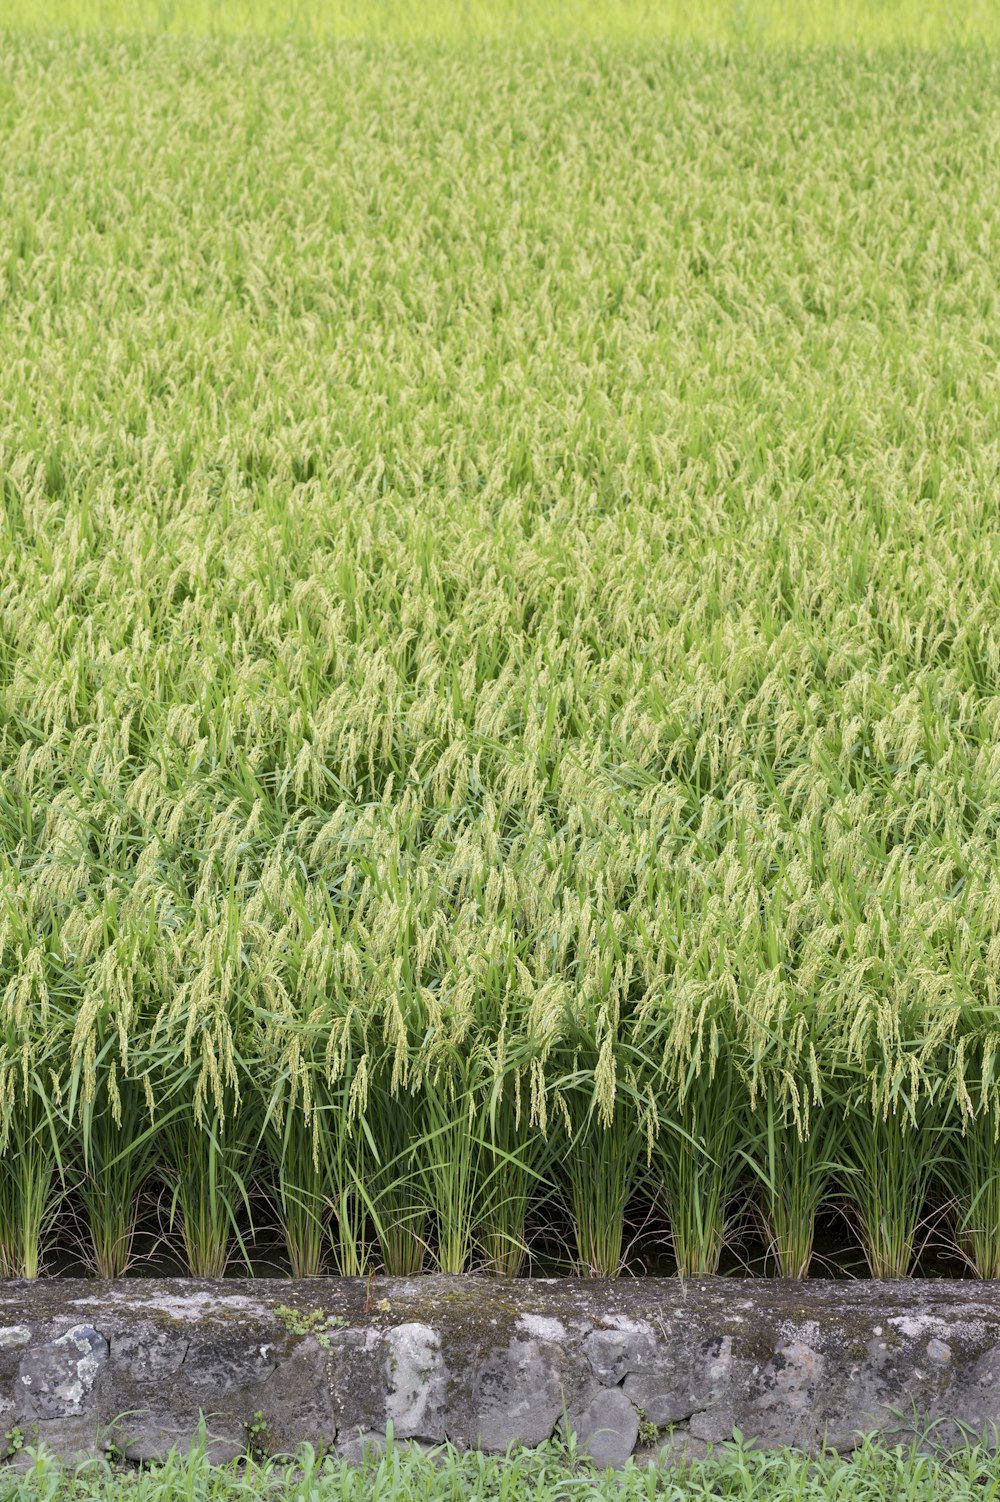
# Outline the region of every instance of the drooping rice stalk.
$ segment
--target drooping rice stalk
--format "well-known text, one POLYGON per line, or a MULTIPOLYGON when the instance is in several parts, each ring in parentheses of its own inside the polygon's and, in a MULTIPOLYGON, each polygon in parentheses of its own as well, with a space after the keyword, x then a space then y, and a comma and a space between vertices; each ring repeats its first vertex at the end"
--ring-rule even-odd
POLYGON ((566 1136, 560 1178, 566 1183, 574 1237, 576 1270, 584 1277, 616 1277, 623 1265, 626 1208, 637 1186, 647 1144, 645 1133, 626 1105, 617 1105, 609 1124, 600 1123, 597 1113, 581 1106, 576 1110, 566 1103, 574 1130, 566 1136))
POLYGON ((251 1264, 245 1233, 251 1219, 249 1194, 252 1136, 237 1117, 214 1112, 200 1120, 177 1112, 165 1122, 162 1136, 163 1156, 162 1163, 166 1181, 167 1229, 179 1231, 187 1269, 193 1277, 223 1278, 235 1254, 247 1269, 251 1264))
POLYGON ((953 1133, 942 1169, 942 1178, 952 1195, 955 1234, 958 1248, 979 1279, 1000 1279, 1000 1139, 998 1135, 998 1118, 994 1114, 980 1108, 971 1120, 963 1123, 965 1131, 953 1133))
POLYGON ((829 1197, 837 1168, 836 1147, 841 1119, 833 1109, 820 1107, 812 1112, 806 1134, 769 1099, 762 1107, 763 1119, 755 1151, 749 1155, 751 1168, 758 1178, 759 1191, 770 1242, 769 1249, 781 1278, 802 1279, 808 1277, 813 1255, 817 1212, 829 1197))
POLYGON ((419 1110, 420 1134, 413 1139, 410 1159, 413 1171, 420 1180, 433 1225, 432 1251, 438 1272, 458 1275, 471 1266, 477 1220, 477 1192, 484 1149, 474 1098, 452 1075, 441 1072, 436 1078, 424 1079, 419 1105, 409 1105, 411 1110, 419 1110))
POLYGON ((47 1083, 38 1077, 32 1081, 29 1097, 18 1102, 9 1120, 0 1123, 0 1277, 35 1279, 42 1272, 47 1238, 57 1214, 59 1195, 64 1179, 61 1141, 66 1139, 50 1102, 34 1092, 47 1090, 47 1083))
POLYGON ((319 1117, 319 1130, 328 1130, 329 1142, 326 1152, 326 1201, 330 1209, 329 1236, 334 1266, 339 1275, 361 1277, 368 1271, 371 1240, 371 1203, 368 1190, 367 1144, 362 1124, 351 1121, 346 1092, 342 1092, 340 1101, 334 1100, 329 1113, 319 1117))
POLYGON ((40 1040, 37 1057, 31 1058, 24 1046, 18 1047, 16 1020, 8 1015, 7 1027, 0 1031, 0 1277, 37 1278, 42 1270, 47 1239, 65 1192, 74 1140, 66 1119, 62 1082, 52 1066, 59 1062, 59 1021, 53 1014, 47 1043, 40 1040))
POLYGON ((978 953, 956 956, 968 997, 963 1010, 963 1025, 953 1048, 952 1066, 947 1075, 942 1113, 947 1112, 950 1131, 938 1167, 938 1177, 958 1251, 979 1279, 1000 1279, 1000 1081, 997 1076, 1000 1037, 996 1025, 996 986, 991 967, 996 955, 978 953))
POLYGON ((727 1049, 700 1068, 693 1061, 679 1087, 665 1095, 653 1155, 654 1171, 664 1194, 677 1270, 683 1277, 716 1274, 728 1231, 737 1189, 747 1167, 739 1149, 750 1142, 754 1124, 749 1113, 745 1085, 727 1049))
POLYGON ((940 1124, 929 1107, 913 1113, 901 1102, 897 1111, 873 1117, 865 1105, 847 1111, 843 1133, 843 1196, 857 1223, 869 1271, 874 1278, 903 1278, 912 1275, 919 1235, 928 1206, 928 1195, 944 1150, 940 1124))
POLYGON ((808 1276, 812 1260, 818 1211, 830 1197, 840 1165, 840 1140, 843 1122, 841 1107, 824 1103, 824 1094, 837 1098, 837 1077, 830 1058, 824 1056, 825 1076, 820 1072, 818 1049, 822 1048, 823 1008, 797 1004, 789 1008, 767 1006, 754 1014, 751 1030, 754 1041, 753 1056, 748 1067, 751 1093, 750 1130, 747 1142, 738 1148, 756 1182, 755 1198, 769 1239, 769 1253, 780 1277, 800 1279, 808 1276))
POLYGON ((998 994, 994 968, 1000 955, 1000 941, 984 948, 977 935, 964 935, 965 946, 953 949, 953 963, 962 995, 961 1024, 951 1041, 950 1068, 945 1072, 940 1109, 946 1128, 946 1144, 937 1164, 937 1191, 958 1252, 979 1279, 1000 1279, 1000 1080, 997 1073, 1000 1038, 996 1023, 998 994))
POLYGON ((330 1233, 328 1224, 330 1207, 325 1194, 329 1174, 323 1160, 325 1145, 323 1133, 315 1116, 307 1120, 301 1109, 297 1107, 286 1111, 283 1120, 272 1125, 269 1119, 265 1136, 272 1177, 272 1192, 276 1201, 292 1276, 298 1278, 318 1277, 322 1272, 330 1233))
POLYGON ((522 1271, 529 1254, 525 1224, 530 1204, 543 1205, 546 1197, 547 1173, 553 1148, 520 1110, 518 1083, 514 1075, 506 1080, 504 1093, 485 1105, 480 1123, 485 1136, 480 1163, 480 1179, 476 1199, 478 1223, 476 1240, 483 1259, 483 1271, 499 1277, 514 1278, 522 1271))
MULTIPOLYGON (((58 958, 33 941, 30 907, 8 899, 0 882, 0 951, 14 970, 0 998, 0 1277, 37 1278, 42 1270, 48 1238, 66 1190, 76 1143, 65 1112, 65 1069, 69 1028, 59 995, 52 995, 53 969, 58 975, 58 958)), ((10 875, 0 855, 0 877, 10 875)))
POLYGON ((427 1223, 428 1214, 422 1177, 418 1171, 414 1154, 419 1135, 418 1116, 405 1095, 393 1095, 388 1078, 378 1074, 370 1083, 363 1129, 370 1144, 367 1181, 382 1267, 389 1276, 414 1276, 423 1269, 428 1254, 427 1223))
POLYGON ((134 1009, 119 987, 106 984, 117 956, 112 949, 99 982, 91 991, 75 1019, 65 1110, 79 1140, 79 1184, 76 1192, 87 1223, 90 1263, 98 1278, 122 1277, 132 1262, 136 1226, 144 1187, 156 1163, 162 1145, 150 1080, 130 1073, 129 1042, 141 1035, 134 1009))
POLYGON ((598 1011, 591 1031, 578 1011, 572 1018, 566 1040, 574 1044, 571 1070, 554 1084, 553 1093, 559 1137, 554 1141, 556 1183, 562 1186, 573 1230, 576 1270, 583 1276, 615 1277, 622 1270, 627 1206, 640 1184, 650 1154, 655 1127, 651 1101, 643 1099, 635 1071, 638 1065, 617 1015, 618 1007, 613 1004, 598 1011))
POLYGON ((158 1039, 164 1059, 159 1091, 163 1112, 159 1141, 159 1173, 163 1181, 167 1229, 179 1235, 191 1276, 222 1278, 235 1255, 249 1269, 250 1263, 247 1234, 253 1232, 250 1195, 263 1120, 249 1107, 252 1103, 250 1071, 237 1063, 237 1056, 224 1057, 221 1069, 215 1050, 221 1040, 217 1031, 206 1026, 201 1037, 201 1059, 196 1062, 193 1053, 171 1060, 168 1042, 158 1039))
MULTIPOLYGON (((950 1150, 955 1124, 946 1089, 949 1028, 956 1014, 943 1000, 929 1009, 907 995, 892 1005, 885 988, 867 987, 859 990, 852 1008, 841 1005, 835 1015, 842 1032, 839 1042, 845 1077, 837 1089, 842 1115, 840 1188, 849 1213, 856 1221, 871 1276, 898 1279, 911 1275, 919 1248, 918 1239, 930 1209, 930 1194, 950 1150)), ((872 981, 886 974, 886 965, 879 956, 868 967, 872 981)))
POLYGON ((100 1279, 122 1277, 132 1264, 137 1220, 141 1209, 143 1190, 157 1162, 161 1145, 160 1126, 149 1114, 149 1103, 141 1081, 130 1078, 112 1078, 110 1099, 88 1103, 80 1109, 80 1128, 82 1144, 82 1178, 78 1191, 87 1220, 93 1270, 100 1279))

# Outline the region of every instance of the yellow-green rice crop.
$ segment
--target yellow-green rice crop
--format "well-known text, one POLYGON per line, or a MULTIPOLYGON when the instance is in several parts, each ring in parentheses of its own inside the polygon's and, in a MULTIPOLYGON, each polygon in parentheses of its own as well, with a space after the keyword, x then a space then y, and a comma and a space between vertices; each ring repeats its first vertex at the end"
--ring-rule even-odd
POLYGON ((498 40, 519 43, 558 39, 655 44, 662 42, 734 43, 744 46, 838 44, 876 46, 907 44, 930 48, 1000 41, 1000 11, 988 0, 823 0, 700 0, 696 6, 673 0, 207 0, 0 0, 0 24, 47 31, 85 30, 226 36, 243 34, 322 39, 370 39, 385 42, 498 40))
POLYGON ((560 1232, 577 1269, 617 1272, 639 1212, 670 1227, 680 1269, 711 1272, 747 1196, 768 1228, 776 1270, 807 1272, 818 1206, 841 1205, 876 1273, 911 1271, 932 1214, 982 1275, 1000 1268, 997 976, 1000 971, 1000 225, 1000 55, 991 49, 677 47, 645 38, 412 43, 9 34, 0 57, 0 1273, 36 1273, 55 1224, 75 1210, 99 1272, 121 1271, 147 1202, 194 1271, 219 1273, 277 1221, 296 1272, 530 1267, 538 1240, 560 1232))

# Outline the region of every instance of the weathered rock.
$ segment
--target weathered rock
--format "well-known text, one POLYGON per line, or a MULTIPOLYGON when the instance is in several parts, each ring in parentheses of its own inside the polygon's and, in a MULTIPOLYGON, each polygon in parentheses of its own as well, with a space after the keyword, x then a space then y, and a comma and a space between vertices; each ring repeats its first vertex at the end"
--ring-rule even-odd
POLYGON ((686 1341, 662 1344, 645 1353, 643 1363, 626 1376, 622 1387, 626 1397, 658 1428, 689 1419, 693 1414, 720 1404, 732 1380, 733 1342, 730 1335, 705 1335, 694 1319, 686 1341))
MULTIPOLYGON (((472 1443, 490 1453, 504 1453, 514 1445, 535 1446, 550 1437, 564 1409, 567 1366, 565 1348, 558 1339, 538 1338, 533 1332, 538 1327, 521 1319, 519 1334, 503 1349, 486 1353, 478 1374, 474 1417, 472 1427, 472 1443)), ((555 1322, 545 1330, 548 1336, 565 1334, 563 1327, 555 1322)))
POLYGON ((966 1375, 961 1380, 953 1370, 958 1363, 957 1347, 961 1337, 948 1343, 949 1356, 945 1361, 935 1349, 933 1356, 928 1349, 928 1365, 940 1379, 946 1374, 949 1380, 948 1390, 953 1394, 950 1409, 938 1402, 939 1416, 944 1422, 935 1432, 950 1441, 958 1441, 961 1437, 956 1420, 960 1420, 972 1434, 985 1436, 986 1442, 1000 1449, 1000 1344, 994 1345, 981 1354, 966 1375))
POLYGON ((706 1409, 692 1415, 688 1423, 688 1432, 691 1437, 715 1444, 731 1440, 736 1423, 735 1412, 730 1405, 706 1409))
POLYGON ((267 1426, 267 1444, 271 1453, 292 1454, 297 1446, 307 1442, 318 1452, 332 1448, 339 1434, 334 1390, 330 1378, 330 1364, 328 1355, 313 1338, 307 1338, 288 1354, 262 1384, 257 1396, 257 1411, 263 1415, 267 1426))
MULTIPOLYGON (((359 1431, 354 1434, 343 1436, 336 1446, 336 1455, 352 1464, 360 1464, 371 1457, 380 1458, 387 1450, 387 1442, 385 1433, 373 1431, 359 1431)), ((415 1439, 393 1440, 401 1451, 422 1454, 432 1453, 433 1446, 415 1439)))
POLYGON ((359 1430, 352 1433, 343 1434, 336 1447, 337 1455, 353 1464, 359 1464, 370 1456, 378 1456, 384 1453, 386 1446, 385 1433, 371 1430, 359 1430))
MULTIPOLYGON (((808 1448, 816 1443, 826 1362, 822 1353, 808 1339, 790 1339, 779 1345, 769 1360, 751 1379, 748 1394, 755 1418, 755 1426, 761 1433, 772 1433, 776 1427, 790 1436, 790 1443, 808 1448)), ((726 1436, 706 1435, 705 1438, 721 1438, 726 1436)))
MULTIPOLYGON (((111 1433, 116 1450, 126 1459, 137 1463, 162 1462, 172 1450, 185 1451, 201 1438, 197 1416, 187 1422, 172 1419, 169 1414, 162 1417, 152 1410, 141 1410, 117 1418, 111 1433)), ((246 1453, 248 1442, 247 1429, 235 1420, 215 1417, 206 1421, 204 1436, 205 1454, 212 1464, 225 1464, 246 1453)), ((53 1446, 58 1454, 63 1455, 61 1446, 53 1446)))
POLYGON ((75 1325, 63 1335, 26 1352, 20 1362, 18 1376, 18 1417, 27 1421, 71 1418, 92 1411, 95 1406, 95 1386, 101 1367, 108 1358, 108 1341, 90 1325, 75 1325))
POLYGON ((273 1341, 262 1341, 256 1332, 247 1330, 235 1320, 225 1334, 215 1330, 192 1333, 184 1360, 185 1385, 191 1392, 214 1402, 226 1394, 260 1382, 276 1370, 279 1358, 279 1346, 273 1341))
POLYGON ((583 1344, 592 1371, 599 1381, 607 1385, 617 1385, 631 1373, 647 1369, 656 1362, 657 1346, 652 1327, 647 1321, 638 1321, 619 1316, 615 1318, 604 1327, 593 1331, 585 1337, 583 1344))
POLYGON ((75 1469, 100 1462, 105 1456, 97 1424, 93 1415, 39 1421, 24 1430, 25 1446, 9 1463, 16 1465, 19 1461, 21 1470, 27 1469, 31 1460, 28 1450, 40 1447, 52 1452, 65 1464, 75 1469))
POLYGON ((656 1450, 656 1460, 660 1465, 681 1464, 706 1458, 712 1447, 709 1443, 692 1435, 685 1429, 673 1430, 656 1450))
POLYGON ((190 1342, 187 1332, 181 1334, 155 1328, 145 1331, 127 1332, 115 1339, 111 1351, 112 1365, 126 1373, 134 1382, 142 1384, 155 1384, 176 1375, 184 1361, 190 1342))
POLYGON ((394 1433, 399 1439, 418 1438, 436 1441, 445 1439, 447 1375, 442 1356, 440 1336, 429 1325, 415 1322, 398 1325, 385 1335, 387 1379, 385 1407, 386 1420, 392 1423, 394 1433))
POLYGON ((386 1415, 386 1393, 384 1347, 384 1331, 370 1324, 338 1331, 326 1337, 327 1368, 334 1401, 334 1410, 339 1431, 345 1433, 364 1432, 370 1429, 384 1430, 386 1415))
POLYGON ((598 1468, 621 1468, 634 1450, 638 1438, 639 1422, 635 1409, 619 1388, 591 1385, 584 1399, 568 1410, 565 1423, 567 1428, 576 1434, 579 1445, 598 1468))
POLYGON ((207 1338, 203 1331, 192 1338, 190 1327, 159 1332, 145 1318, 138 1329, 113 1338, 110 1371, 116 1394, 111 1438, 124 1457, 138 1462, 162 1459, 172 1448, 185 1449, 197 1438, 201 1419, 205 1420, 207 1453, 214 1462, 224 1462, 244 1453, 251 1438, 272 1453, 290 1453, 306 1441, 323 1450, 332 1445, 337 1433, 336 1405, 328 1355, 312 1337, 261 1340, 262 1330, 253 1330, 250 1338, 230 1323, 207 1338))

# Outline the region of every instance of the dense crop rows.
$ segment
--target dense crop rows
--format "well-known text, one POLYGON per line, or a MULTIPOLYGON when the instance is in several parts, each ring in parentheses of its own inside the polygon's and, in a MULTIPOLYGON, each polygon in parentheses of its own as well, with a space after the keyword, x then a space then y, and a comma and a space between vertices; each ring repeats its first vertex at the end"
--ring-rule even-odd
POLYGON ((991 53, 755 52, 541 45, 517 49, 8 38, 0 77, 0 1270, 34 1274, 56 1217, 75 1205, 101 1272, 124 1266, 138 1210, 154 1195, 192 1270, 216 1273, 244 1248, 266 1197, 297 1271, 521 1266, 539 1228, 565 1226, 579 1268, 618 1270, 629 1206, 655 1204, 683 1270, 712 1270, 739 1204, 755 1200, 783 1272, 807 1270, 818 1204, 844 1203, 875 1272, 909 1271, 925 1215, 940 1213, 979 1274, 1000 1273, 997 975, 1000 964, 1000 745, 998 57, 991 53))
POLYGON ((871 47, 904 44, 933 48, 1000 42, 1000 13, 992 0, 791 0, 700 0, 696 6, 681 0, 0 0, 0 24, 44 31, 88 30, 228 36, 249 34, 300 39, 370 39, 382 42, 500 40, 519 44, 546 39, 599 41, 613 45, 625 40, 655 46, 662 42, 734 43, 743 46, 842 44, 871 47))

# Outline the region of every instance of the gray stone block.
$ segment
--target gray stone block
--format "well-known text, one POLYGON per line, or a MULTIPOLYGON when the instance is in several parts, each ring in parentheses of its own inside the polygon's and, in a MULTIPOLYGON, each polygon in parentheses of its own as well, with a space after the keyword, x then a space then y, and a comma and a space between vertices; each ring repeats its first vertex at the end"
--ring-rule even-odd
POLYGON ((400 1439, 418 1438, 433 1441, 443 1440, 446 1436, 446 1412, 448 1377, 441 1351, 441 1337, 431 1326, 425 1323, 411 1322, 395 1326, 386 1333, 386 1387, 385 1420, 392 1423, 394 1435, 400 1439))
POLYGON ((565 1426, 575 1434, 581 1448, 598 1468, 621 1468, 633 1452, 638 1438, 639 1422, 635 1409, 619 1388, 592 1386, 583 1399, 568 1410, 565 1426))
POLYGON ((698 1320, 693 1318, 686 1339, 680 1337, 662 1341, 644 1355, 643 1361, 627 1375, 622 1385, 626 1397, 658 1428, 689 1419, 694 1414, 722 1401, 732 1380, 733 1370, 733 1341, 730 1335, 705 1335, 698 1320))
POLYGON ((57 1338, 27 1351, 21 1359, 18 1372, 16 1409, 20 1418, 27 1421, 71 1418, 92 1411, 95 1405, 95 1387, 101 1368, 108 1359, 108 1341, 90 1325, 76 1325, 57 1338))
POLYGON ((504 1453, 514 1445, 535 1446, 551 1436, 564 1410, 568 1362, 563 1344, 550 1339, 536 1339, 529 1334, 515 1337, 505 1348, 486 1353, 477 1376, 472 1442, 489 1453, 504 1453))

